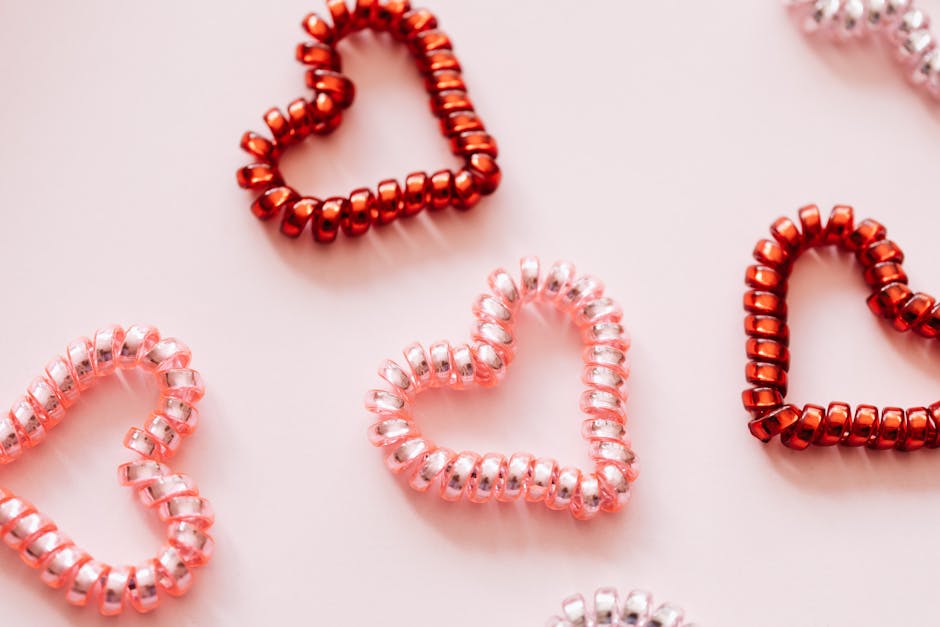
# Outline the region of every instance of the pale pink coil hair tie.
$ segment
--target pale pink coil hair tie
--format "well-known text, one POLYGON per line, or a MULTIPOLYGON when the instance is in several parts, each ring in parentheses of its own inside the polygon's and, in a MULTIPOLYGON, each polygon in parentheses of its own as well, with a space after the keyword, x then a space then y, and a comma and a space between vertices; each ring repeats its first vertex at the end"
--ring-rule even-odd
POLYGON ((189 349, 176 339, 162 338, 153 327, 133 326, 126 330, 113 326, 98 330, 92 339, 82 338, 70 344, 65 355, 52 360, 0 422, 0 463, 10 463, 44 440, 48 432, 64 418, 67 409, 100 378, 121 370, 139 367, 155 376, 160 390, 160 401, 143 428, 131 428, 123 443, 139 457, 118 467, 119 482, 132 488, 145 508, 152 509, 167 526, 167 542, 154 558, 137 565, 113 567, 95 559, 77 545, 33 505, 0 487, 0 537, 30 566, 39 570, 41 579, 51 587, 64 589, 67 602, 77 606, 95 605, 102 615, 117 615, 129 604, 141 613, 155 609, 163 595, 180 596, 193 584, 193 570, 206 564, 213 552, 214 542, 208 532, 214 521, 213 510, 187 475, 175 473, 166 465, 184 438, 195 430, 199 416, 194 404, 205 395, 201 375, 188 367, 191 357, 189 349))
POLYGON ((826 33, 838 40, 849 40, 864 37, 874 37, 886 45, 898 62, 901 70, 914 85, 936 98, 940 98, 940 49, 937 37, 931 29, 931 17, 913 0, 787 0, 786 4, 796 13, 805 31, 826 33))
POLYGON ((596 591, 591 602, 586 600, 581 594, 572 596, 563 601, 561 615, 552 617, 547 623, 547 627, 696 627, 692 624, 684 622, 684 611, 677 606, 667 603, 656 606, 650 594, 642 591, 632 591, 621 599, 615 588, 601 588, 596 591))
POLYGON ((386 361, 378 371, 385 388, 369 391, 365 405, 375 420, 369 431, 371 443, 386 450, 386 466, 395 473, 405 475, 411 487, 419 491, 435 490, 447 501, 466 499, 475 503, 523 500, 543 504, 554 510, 568 510, 576 519, 589 520, 601 512, 618 512, 629 500, 631 483, 636 479, 638 468, 626 429, 624 384, 630 372, 626 355, 630 342, 621 322, 622 308, 603 294, 603 283, 591 275, 577 275, 571 262, 556 262, 543 273, 537 257, 522 258, 516 276, 501 268, 489 274, 489 291, 479 296, 472 307, 476 319, 469 342, 455 345, 443 341, 431 344, 427 350, 417 342, 405 348, 403 362, 386 361), (423 437, 411 414, 411 405, 418 393, 429 388, 463 388, 495 385, 503 379, 517 349, 513 329, 520 308, 529 301, 550 304, 567 313, 581 331, 584 346, 582 379, 587 386, 579 401, 584 417, 580 429, 596 467, 589 473, 573 467, 559 468, 555 460, 522 452, 507 456, 497 453, 454 452, 423 437))

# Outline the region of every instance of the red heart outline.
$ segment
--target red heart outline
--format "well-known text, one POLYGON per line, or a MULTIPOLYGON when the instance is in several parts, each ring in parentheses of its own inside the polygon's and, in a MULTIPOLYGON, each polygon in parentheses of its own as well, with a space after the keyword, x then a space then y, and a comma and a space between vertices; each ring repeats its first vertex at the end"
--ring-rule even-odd
POLYGON ((286 114, 274 107, 263 116, 273 138, 269 139, 250 131, 243 135, 240 146, 256 160, 236 172, 240 187, 261 192, 252 205, 252 212, 263 221, 281 214, 280 233, 297 239, 310 222, 314 241, 331 244, 341 230, 349 237, 362 236, 373 224, 385 225, 400 217, 411 217, 423 210, 438 211, 450 205, 462 211, 472 208, 482 196, 494 192, 502 177, 496 162, 498 151, 495 139, 488 134, 470 99, 449 37, 437 28, 437 18, 426 9, 411 9, 409 1, 358 0, 351 12, 343 0, 327 0, 332 24, 314 13, 307 16, 302 25, 315 41, 299 44, 296 58, 309 67, 305 77, 314 94, 309 100, 297 99, 288 106, 286 114), (365 29, 387 33, 407 46, 423 76, 433 112, 439 120, 444 137, 450 141, 453 153, 465 162, 457 172, 445 169, 430 175, 419 171, 406 176, 403 184, 391 179, 380 181, 375 192, 367 188, 357 188, 347 197, 316 198, 302 196, 284 182, 277 163, 286 149, 312 135, 325 135, 334 131, 342 122, 342 111, 352 104, 355 92, 353 81, 341 73, 341 59, 336 46, 345 36, 365 29))
POLYGON ((801 408, 785 402, 789 361, 789 330, 787 324, 787 282, 794 263, 803 252, 818 246, 834 246, 854 254, 864 271, 864 279, 873 292, 866 301, 874 314, 890 321, 895 329, 902 332, 912 331, 926 338, 940 336, 940 307, 932 296, 909 289, 907 276, 902 267, 904 256, 899 246, 887 238, 885 226, 868 218, 855 225, 853 208, 847 206, 835 206, 825 226, 818 207, 811 205, 799 210, 799 224, 786 217, 779 218, 771 227, 772 238, 759 241, 753 254, 758 263, 749 267, 746 274, 747 291, 744 298, 747 358, 746 377, 751 386, 742 393, 743 407, 753 415, 748 427, 754 436, 765 442, 780 434, 784 446, 801 450, 812 444, 823 446, 842 445, 906 451, 939 446, 940 402, 926 407, 900 408, 859 405, 853 413, 849 404, 834 402, 825 407, 809 404, 801 408))
POLYGON ((442 499, 455 502, 465 497, 473 503, 520 500, 543 503, 552 510, 569 510, 576 519, 589 520, 602 511, 618 512, 630 499, 630 484, 636 479, 638 468, 626 429, 624 385, 629 374, 626 355, 630 343, 621 324, 622 308, 604 295, 601 281, 590 275, 576 277, 573 263, 557 262, 542 277, 538 258, 522 258, 518 282, 505 269, 498 269, 489 276, 490 291, 477 299, 473 307, 476 320, 470 343, 454 346, 447 342, 433 343, 427 351, 418 343, 404 349, 405 368, 390 360, 378 370, 386 388, 369 391, 365 408, 376 417, 370 429, 370 442, 386 450, 386 465, 395 473, 408 474, 410 487, 425 492, 437 481, 442 499), (585 416, 581 432, 589 444, 595 470, 589 474, 572 467, 559 469, 555 460, 520 452, 508 457, 495 453, 481 455, 468 450, 458 454, 423 437, 409 410, 415 396, 425 389, 440 387, 463 389, 473 386, 492 386, 502 380, 517 348, 513 330, 519 308, 525 303, 537 301, 551 304, 568 314, 582 331, 585 390, 579 404, 585 416))
POLYGON ((136 492, 141 503, 167 523, 167 543, 155 557, 137 566, 112 567, 92 558, 31 504, 0 487, 0 535, 8 546, 19 553, 25 564, 40 570, 42 580, 52 588, 65 588, 67 602, 77 606, 96 605, 103 615, 120 615, 128 601, 139 613, 156 609, 162 593, 178 596, 187 592, 193 582, 193 570, 208 563, 215 544, 208 531, 215 519, 210 505, 187 475, 175 473, 164 462, 197 427, 198 415, 195 405, 205 393, 200 374, 189 368, 190 350, 174 338, 163 338, 153 327, 133 326, 126 330, 114 325, 96 332, 93 341, 83 337, 69 345, 65 355, 54 358, 0 422, 0 463, 10 463, 44 440, 48 431, 61 422, 69 408, 99 379, 118 371, 139 367, 154 374, 162 392, 159 403, 145 428, 130 428, 123 444, 142 457, 119 467, 119 480, 136 492))

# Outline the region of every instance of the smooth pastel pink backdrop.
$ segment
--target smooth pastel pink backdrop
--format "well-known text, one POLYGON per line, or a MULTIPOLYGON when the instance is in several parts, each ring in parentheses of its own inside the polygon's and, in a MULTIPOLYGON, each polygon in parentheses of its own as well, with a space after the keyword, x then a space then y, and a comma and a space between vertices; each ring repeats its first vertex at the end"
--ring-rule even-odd
MULTIPOLYGON (((42 364, 73 338, 110 322, 150 322, 188 342, 208 383, 203 426, 177 459, 218 507, 218 553, 189 596, 132 625, 539 625, 566 595, 606 585, 648 588, 685 606, 700 623, 725 627, 921 623, 935 594, 940 453, 884 454, 828 449, 795 453, 750 438, 738 397, 743 384, 742 277, 752 247, 773 219, 807 202, 847 202, 885 223, 904 248, 915 287, 940 292, 938 181, 940 113, 908 89, 879 49, 811 44, 799 35, 777 2, 568 3, 435 0, 432 7, 456 45, 477 108, 500 143, 504 185, 470 214, 420 218, 326 248, 283 239, 248 213, 249 195, 235 186, 241 131, 261 128, 260 113, 307 93, 293 55, 302 16, 320 2, 55 2, 0 6, 0 126, 0 273, 6 296, 0 327, 0 397, 12 401, 42 364), (471 303, 491 269, 529 253, 570 259, 606 281, 635 338, 629 414, 643 472, 629 511, 584 525, 542 508, 456 506, 410 491, 389 475, 367 440, 362 398, 378 363, 411 341, 466 337, 471 303)), ((937 400, 937 348, 893 332, 867 312, 859 273, 848 259, 824 254, 801 261, 792 286, 793 400, 916 404, 937 400)), ((2 474, 1 482, 33 500, 85 546, 107 561, 140 560, 156 548, 161 533, 114 481, 124 430, 146 417, 156 392, 132 376, 125 387, 112 380, 76 409, 51 440, 2 474)), ((366 34, 341 45, 346 67, 357 82, 358 100, 335 136, 292 151, 283 167, 298 187, 321 196, 453 162, 437 132, 415 71, 402 49, 366 34)), ((419 402, 419 419, 433 438, 454 448, 539 451, 571 464, 588 461, 578 430, 579 348, 575 332, 552 315, 534 315, 521 328, 521 350, 505 385, 494 391, 428 395, 419 402)), ((9 552, 0 550, 0 604, 5 624, 90 625, 107 621, 68 607, 9 552)))

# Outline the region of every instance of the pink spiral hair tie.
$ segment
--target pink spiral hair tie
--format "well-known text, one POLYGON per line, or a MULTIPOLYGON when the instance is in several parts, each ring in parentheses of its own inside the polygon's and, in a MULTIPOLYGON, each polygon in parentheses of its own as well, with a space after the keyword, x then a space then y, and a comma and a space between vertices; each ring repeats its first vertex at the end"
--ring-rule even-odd
POLYGON ((215 545, 208 531, 215 519, 211 507, 187 475, 175 473, 164 462, 176 452, 183 438, 195 431, 199 415, 194 405, 205 394, 201 375, 188 367, 192 354, 182 342, 171 338, 161 339, 157 330, 146 326, 133 326, 126 330, 113 326, 97 331, 92 340, 82 338, 70 344, 65 355, 52 360, 0 422, 0 463, 9 463, 44 440, 48 431, 60 423, 69 407, 100 378, 121 370, 139 367, 155 375, 161 394, 157 408, 152 412, 144 429, 131 428, 123 443, 140 457, 117 468, 120 482, 132 488, 145 508, 154 510, 167 527, 167 543, 154 558, 135 566, 112 567, 91 557, 28 502, 0 487, 0 537, 30 566, 39 570, 42 581, 54 588, 63 588, 68 603, 78 606, 95 605, 102 615, 119 615, 128 603, 142 614, 156 608, 162 595, 181 596, 193 585, 193 570, 207 563, 215 545))
POLYGON ((502 268, 489 275, 489 291, 478 297, 473 307, 476 320, 469 343, 454 345, 441 341, 426 348, 416 343, 405 348, 403 366, 388 360, 378 370, 386 388, 369 391, 365 406, 376 418, 369 431, 371 443, 386 450, 386 465, 394 473, 407 475, 410 486, 419 492, 435 488, 445 501, 458 501, 465 498, 474 503, 525 501, 544 504, 552 510, 569 510, 576 519, 589 520, 602 511, 616 512, 630 500, 630 484, 636 479, 638 468, 626 430, 624 385, 629 374, 626 352, 630 342, 621 324, 622 307, 603 295, 603 283, 591 275, 576 276, 572 263, 557 262, 542 276, 538 258, 528 257, 521 260, 518 281, 502 268), (583 380, 587 387, 579 401, 585 416, 580 433, 588 441, 596 469, 589 473, 573 467, 559 468, 555 460, 521 452, 508 457, 497 453, 454 452, 425 439, 411 416, 410 406, 419 392, 431 388, 462 388, 494 385, 502 380, 517 348, 513 330, 519 308, 528 301, 548 303, 569 314, 581 331, 585 346, 583 380))
POLYGON ((826 32, 838 40, 845 40, 876 35, 893 52, 902 70, 914 84, 936 98, 940 98, 940 50, 937 46, 937 38, 930 30, 931 23, 928 14, 912 0, 788 0, 787 4, 796 12, 807 32, 826 32))
POLYGON ((619 627, 624 626, 647 627, 695 627, 690 623, 685 623, 683 609, 671 604, 663 604, 656 607, 650 594, 642 591, 632 591, 621 601, 615 588, 602 588, 595 591, 593 607, 580 594, 567 598, 562 604, 562 616, 555 616, 547 621, 547 627, 619 627))

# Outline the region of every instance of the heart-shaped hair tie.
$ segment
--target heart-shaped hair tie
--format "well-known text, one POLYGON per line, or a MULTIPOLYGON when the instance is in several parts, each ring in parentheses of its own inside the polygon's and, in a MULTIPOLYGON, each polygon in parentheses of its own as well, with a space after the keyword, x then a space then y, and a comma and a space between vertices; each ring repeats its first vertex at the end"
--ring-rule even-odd
POLYGON ((119 615, 128 603, 141 613, 156 609, 162 595, 182 596, 193 584, 193 570, 207 563, 215 545, 208 531, 215 519, 212 508, 187 475, 174 473, 165 462, 176 452, 183 438, 194 432, 199 416, 194 404, 205 394, 200 374, 188 367, 191 356, 187 346, 172 338, 162 338, 154 328, 134 325, 126 331, 115 325, 97 331, 92 340, 82 338, 70 344, 65 355, 53 359, 28 387, 26 395, 15 402, 7 417, 0 419, 0 463, 11 463, 27 449, 38 445, 96 380, 120 369, 142 368, 155 376, 161 391, 160 401, 143 429, 131 428, 124 441, 126 447, 139 454, 139 458, 118 467, 120 483, 132 488, 144 506, 155 511, 167 525, 167 543, 154 558, 135 566, 112 567, 91 557, 28 502, 0 487, 0 535, 8 546, 19 553, 26 564, 39 570, 42 581, 52 587, 65 589, 67 602, 77 606, 94 605, 105 615, 119 615))
POLYGON ((240 186, 260 193, 251 208, 256 217, 265 221, 281 214, 280 233, 296 239, 310 223, 314 241, 332 243, 340 231, 351 237, 363 235, 373 225, 385 225, 398 218, 416 215, 423 210, 438 211, 451 206, 463 211, 472 208, 482 196, 494 192, 502 177, 496 162, 498 152, 495 139, 488 134, 470 99, 449 37, 437 27, 437 18, 426 9, 412 9, 408 0, 358 0, 351 11, 343 0, 327 0, 331 23, 314 13, 306 17, 302 25, 314 40, 297 46, 297 59, 310 68, 305 77, 313 93, 309 99, 300 98, 288 105, 286 114, 274 107, 263 116, 272 138, 249 132, 242 137, 241 146, 255 161, 236 172, 240 186), (286 149, 309 136, 329 134, 340 125, 343 110, 352 104, 355 92, 352 80, 342 73, 338 44, 346 36, 364 29, 387 33, 407 46, 424 78, 432 109, 454 154, 464 162, 458 171, 443 169, 431 174, 419 171, 407 175, 402 183, 392 179, 383 180, 374 188, 358 188, 345 197, 318 198, 303 196, 285 183, 278 169, 278 160, 286 149))
POLYGON ((579 594, 568 598, 562 602, 562 616, 555 616, 547 621, 547 627, 625 627, 629 626, 642 627, 695 627, 690 623, 684 622, 684 610, 670 603, 655 606, 651 594, 641 591, 632 591, 621 602, 616 588, 601 588, 594 593, 593 606, 579 594))
POLYGON ((930 19, 927 13, 912 0, 788 0, 790 4, 801 19, 804 30, 811 32, 824 31, 839 40, 853 39, 874 34, 893 52, 902 70, 913 83, 935 97, 940 98, 940 50, 937 38, 930 30, 930 19))
POLYGON ((417 343, 405 348, 403 365, 387 360, 378 371, 386 387, 368 392, 366 406, 376 419, 369 432, 373 445, 386 449, 386 464, 392 472, 407 475, 410 486, 419 492, 435 488, 444 500, 457 501, 465 497, 475 503, 523 500, 542 503, 554 510, 569 510, 577 519, 588 520, 602 511, 616 512, 629 501, 631 483, 637 478, 638 466, 627 435, 624 385, 629 374, 626 354, 630 342, 621 324, 622 308, 603 294, 603 284, 591 275, 576 276, 572 263, 557 262, 542 276, 538 258, 522 258, 518 281, 502 268, 489 275, 489 292, 478 297, 473 308, 476 320, 469 343, 456 345, 437 341, 427 349, 417 343), (555 460, 520 452, 508 457, 494 452, 482 456, 469 450, 458 454, 423 437, 409 410, 416 395, 427 388, 444 387, 459 389, 475 386, 492 386, 502 380, 517 348, 513 330, 519 308, 527 302, 546 302, 569 314, 582 333, 584 370, 582 378, 587 387, 579 402, 585 416, 581 429, 597 468, 590 473, 571 467, 559 468, 555 460))
POLYGON ((914 408, 887 407, 881 410, 871 405, 859 405, 853 413, 849 405, 839 402, 830 403, 827 408, 809 403, 801 408, 785 402, 789 362, 786 294, 788 278, 794 262, 805 251, 814 247, 831 245, 854 254, 863 271, 864 279, 872 290, 867 302, 873 313, 890 321, 899 332, 912 331, 926 338, 940 336, 940 308, 933 297, 910 289, 907 276, 902 267, 904 256, 899 246, 887 238, 885 227, 870 218, 854 224, 852 207, 836 206, 825 224, 816 205, 799 210, 799 224, 785 217, 779 218, 771 227, 772 239, 761 240, 753 251, 758 263, 749 267, 746 274, 747 291, 744 297, 747 358, 746 377, 752 387, 742 392, 743 404, 753 417, 749 424, 752 435, 766 442, 779 434, 784 445, 796 449, 805 449, 811 444, 826 446, 840 445, 909 451, 939 445, 940 403, 914 408))

